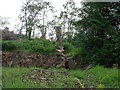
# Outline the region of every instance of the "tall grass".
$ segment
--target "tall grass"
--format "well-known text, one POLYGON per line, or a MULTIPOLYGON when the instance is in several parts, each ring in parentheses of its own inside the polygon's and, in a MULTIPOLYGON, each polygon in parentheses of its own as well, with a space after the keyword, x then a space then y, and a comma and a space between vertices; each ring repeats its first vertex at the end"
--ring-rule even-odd
POLYGON ((87 73, 89 73, 93 75, 92 80, 95 82, 93 83, 102 84, 106 87, 109 88, 114 88, 112 87, 118 88, 118 69, 114 68, 110 69, 112 68, 105 68, 101 66, 97 66, 93 68, 88 71, 87 73))

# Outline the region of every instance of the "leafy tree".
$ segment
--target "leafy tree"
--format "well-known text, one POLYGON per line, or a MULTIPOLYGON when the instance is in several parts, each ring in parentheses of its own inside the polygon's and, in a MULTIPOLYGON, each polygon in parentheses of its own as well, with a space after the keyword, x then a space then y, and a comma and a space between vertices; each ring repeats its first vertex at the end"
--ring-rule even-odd
POLYGON ((81 14, 80 12, 79 17, 81 18, 79 21, 75 22, 75 25, 79 32, 74 39, 74 45, 79 46, 77 47, 82 47, 82 56, 83 60, 90 63, 91 62, 96 63, 94 64, 99 64, 104 65, 110 67, 111 67, 113 63, 118 63, 120 59, 119 52, 120 54, 120 46, 119 48, 120 42, 119 44, 120 36, 120 28, 118 28, 120 23, 120 16, 119 12, 120 8, 120 2, 105 2, 107 3, 99 2, 83 2, 82 5, 83 5, 81 9, 81 14))

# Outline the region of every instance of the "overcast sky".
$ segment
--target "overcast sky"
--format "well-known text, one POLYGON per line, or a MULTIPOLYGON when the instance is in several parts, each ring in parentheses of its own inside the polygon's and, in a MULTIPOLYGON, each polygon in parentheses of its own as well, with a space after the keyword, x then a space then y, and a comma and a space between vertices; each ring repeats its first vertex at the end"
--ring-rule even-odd
MULTIPOLYGON (((20 10, 23 2, 27 1, 25 0, 0 0, 0 16, 7 18, 11 18, 9 20, 10 25, 9 23, 9 28, 12 29, 13 29, 15 24, 17 24, 19 19, 18 18, 19 13, 20 15, 20 10)), ((60 11, 62 7, 63 3, 67 0, 45 0, 51 2, 53 6, 54 6, 56 10, 60 11)), ((76 3, 78 7, 80 4, 79 2, 82 0, 74 0, 76 3)))

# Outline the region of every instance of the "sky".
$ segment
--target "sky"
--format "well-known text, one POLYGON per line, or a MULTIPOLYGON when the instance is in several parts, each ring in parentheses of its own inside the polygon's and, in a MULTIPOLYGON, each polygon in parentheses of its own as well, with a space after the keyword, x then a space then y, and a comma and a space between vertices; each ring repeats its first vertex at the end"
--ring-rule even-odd
POLYGON ((20 10, 22 3, 22 1, 25 1, 23 0, 0 0, 0 16, 7 18, 10 18, 8 20, 10 24, 9 25, 10 28, 12 29, 17 21, 19 20, 17 20, 19 13, 20 15, 20 10))
MULTIPOLYGON (((14 26, 18 24, 19 24, 19 18, 18 17, 21 12, 20 10, 23 3, 24 2, 27 0, 0 0, 0 16, 7 18, 10 18, 8 20, 10 24, 7 26, 11 29, 10 30, 14 29, 14 26)), ((45 0, 51 2, 52 4, 55 8, 57 11, 58 9, 59 13, 62 8, 63 3, 67 0, 45 0)), ((79 2, 82 0, 73 0, 75 1, 77 6, 81 5, 80 4, 79 2)))

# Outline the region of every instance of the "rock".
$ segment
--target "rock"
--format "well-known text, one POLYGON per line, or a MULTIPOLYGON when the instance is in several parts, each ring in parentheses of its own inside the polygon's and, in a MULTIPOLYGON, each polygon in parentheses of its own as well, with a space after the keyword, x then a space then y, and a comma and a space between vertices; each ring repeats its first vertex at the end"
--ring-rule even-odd
POLYGON ((59 56, 58 54, 56 55, 46 55, 34 54, 22 52, 3 52, 2 55, 2 65, 6 67, 7 66, 13 66, 28 67, 38 67, 47 68, 56 67, 60 67, 65 68, 66 66, 66 62, 68 62, 68 68, 76 68, 76 62, 74 59, 73 61, 71 57, 66 57, 63 53, 59 53, 59 56))
POLYGON ((113 67, 119 69, 120 68, 118 64, 113 64, 113 67))

